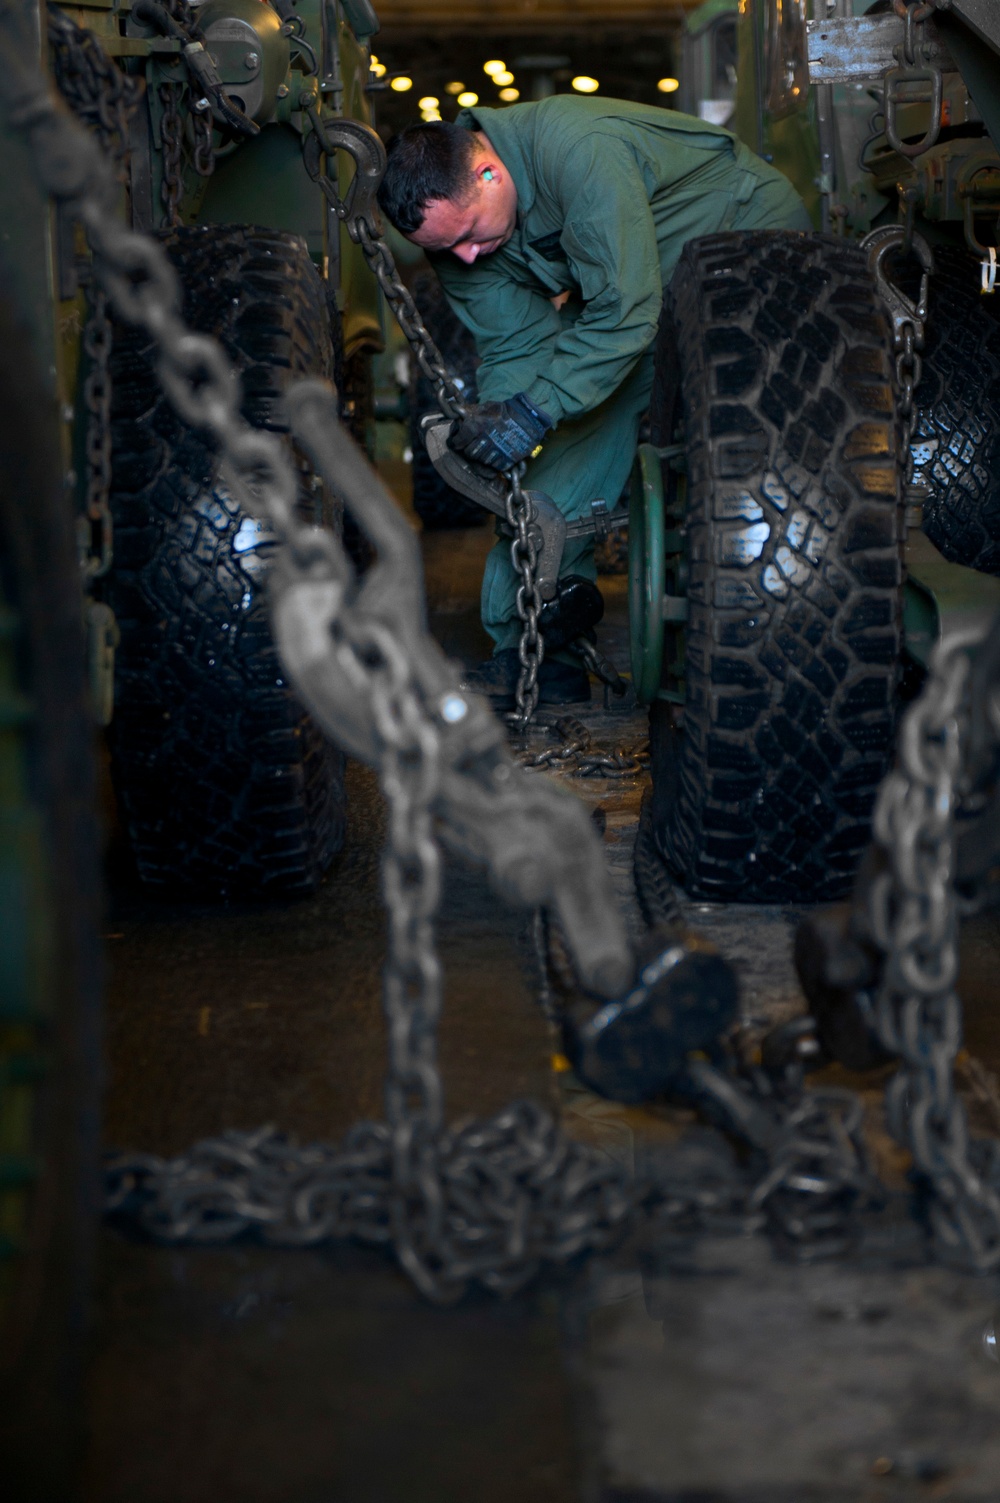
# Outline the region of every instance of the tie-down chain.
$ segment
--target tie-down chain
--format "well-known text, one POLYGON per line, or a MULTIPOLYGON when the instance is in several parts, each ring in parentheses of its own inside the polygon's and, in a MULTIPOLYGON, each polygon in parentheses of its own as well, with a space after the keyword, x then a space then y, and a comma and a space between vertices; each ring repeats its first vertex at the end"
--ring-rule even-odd
POLYGON ((94 251, 96 274, 119 315, 146 328, 159 344, 159 377, 182 418, 216 436, 228 485, 249 507, 265 514, 283 542, 272 580, 276 636, 291 678, 322 724, 352 754, 378 766, 390 814, 382 887, 390 917, 385 1002, 389 1033, 385 1123, 356 1125, 341 1148, 298 1147, 272 1130, 225 1134, 172 1161, 125 1154, 111 1168, 112 1202, 163 1239, 222 1240, 253 1228, 270 1241, 302 1244, 344 1234, 390 1244, 421 1289, 434 1299, 453 1299, 474 1279, 501 1292, 520 1286, 544 1260, 561 1260, 617 1239, 642 1192, 652 1196, 665 1216, 687 1218, 714 1210, 702 1188, 689 1193, 667 1176, 645 1193, 597 1153, 566 1140, 542 1108, 518 1102, 489 1121, 446 1127, 435 1046, 442 986, 432 930, 439 894, 439 843, 485 866, 501 895, 552 914, 572 962, 572 994, 562 1013, 565 1047, 583 1079, 627 1100, 671 1089, 745 1137, 764 1172, 738 1198, 749 1218, 767 1219, 801 1255, 842 1245, 852 1214, 870 1189, 856 1102, 802 1087, 800 1038, 772 1038, 761 1065, 736 1057, 723 1038, 735 1015, 735 982, 727 966, 702 943, 653 933, 637 957, 631 952, 595 831, 580 803, 512 763, 503 730, 484 703, 461 693, 455 671, 426 632, 417 540, 336 418, 336 394, 320 383, 299 383, 288 395, 292 429, 320 472, 343 494, 376 548, 377 562, 360 581, 336 536, 298 521, 294 471, 275 436, 248 427, 239 416, 239 384, 216 342, 188 331, 179 317, 179 287, 161 248, 116 220, 114 177, 90 138, 61 113, 11 37, 7 7, 0 85, 12 123, 26 131, 45 187, 83 223, 94 251))
POLYGON ((896 767, 879 790, 874 817, 875 841, 862 866, 850 907, 810 919, 800 932, 796 945, 800 975, 827 1050, 852 1068, 872 1068, 899 1058, 901 1067, 885 1091, 889 1130, 911 1153, 915 1171, 928 1196, 929 1220, 939 1257, 982 1273, 1000 1268, 1000 1144, 995 1138, 971 1137, 964 1105, 955 1088, 955 1066, 962 1047, 962 1009, 957 991, 959 918, 997 900, 997 872, 1000 867, 1000 616, 989 629, 952 635, 936 649, 925 689, 903 718, 896 767))

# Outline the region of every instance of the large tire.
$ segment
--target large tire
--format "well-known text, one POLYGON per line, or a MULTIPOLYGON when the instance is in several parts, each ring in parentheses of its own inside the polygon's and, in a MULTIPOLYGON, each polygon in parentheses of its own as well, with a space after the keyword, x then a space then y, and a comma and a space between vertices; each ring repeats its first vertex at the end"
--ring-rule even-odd
MULTIPOLYGON (((304 892, 313 889, 342 843, 344 825, 343 760, 294 698, 285 681, 270 631, 263 585, 274 537, 236 503, 217 477, 217 459, 206 436, 179 420, 156 379, 154 348, 143 331, 118 326, 112 360, 114 565, 106 591, 122 632, 116 665, 116 708, 111 730, 112 775, 139 874, 150 885, 218 897, 304 892)), ((331 375, 332 351, 323 288, 302 241, 288 234, 254 228, 206 226, 171 230, 162 241, 185 286, 185 318, 194 329, 218 337, 242 377, 244 415, 254 426, 286 432, 278 404, 283 389, 296 377, 331 375)), ((303 485, 311 515, 330 510, 321 493, 303 485)))
POLYGON ((902 480, 887 323, 861 253, 832 238, 775 231, 714 236, 688 246, 672 282, 663 338, 677 349, 673 383, 662 359, 652 412, 662 442, 681 392, 686 436, 689 571, 683 730, 677 731, 664 704, 653 713, 654 832, 669 866, 692 893, 714 899, 757 901, 826 901, 846 890, 866 841, 875 791, 889 763, 894 737, 901 643, 902 561, 902 480))
MULTIPOLYGON (((452 489, 439 475, 428 456, 419 425, 421 417, 440 408, 434 388, 411 355, 410 402, 410 444, 412 455, 412 492, 414 509, 426 530, 474 526, 485 521, 488 513, 452 489)), ((415 279, 412 293, 422 319, 442 354, 449 369, 463 381, 465 394, 471 402, 476 400, 476 372, 479 362, 473 338, 451 309, 437 276, 430 272, 415 279)))
POLYGON ((994 575, 1000 574, 1000 298, 980 295, 980 263, 965 248, 935 248, 936 273, 931 277, 923 376, 916 392, 917 422, 912 442, 913 480, 929 486, 922 529, 946 559, 994 575))
POLYGON ((67 507, 56 408, 32 359, 31 336, 0 303, 0 985, 0 1475, 8 1503, 41 1503, 77 1497, 74 1478, 83 1438, 82 1386, 95 1236, 99 1209, 100 975, 98 931, 101 889, 90 715, 85 686, 80 589, 73 516, 67 507))

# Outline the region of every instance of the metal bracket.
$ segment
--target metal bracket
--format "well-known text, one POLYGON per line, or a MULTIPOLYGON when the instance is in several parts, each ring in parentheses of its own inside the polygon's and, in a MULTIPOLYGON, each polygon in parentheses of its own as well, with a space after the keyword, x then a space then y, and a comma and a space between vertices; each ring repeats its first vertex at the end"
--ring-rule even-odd
MULTIPOLYGON (((883 15, 807 21, 806 28, 810 84, 854 82, 880 77, 892 68, 905 41, 905 21, 892 13, 883 15)), ((949 52, 946 41, 931 19, 924 22, 924 64, 945 71, 957 71, 957 66, 949 52)))

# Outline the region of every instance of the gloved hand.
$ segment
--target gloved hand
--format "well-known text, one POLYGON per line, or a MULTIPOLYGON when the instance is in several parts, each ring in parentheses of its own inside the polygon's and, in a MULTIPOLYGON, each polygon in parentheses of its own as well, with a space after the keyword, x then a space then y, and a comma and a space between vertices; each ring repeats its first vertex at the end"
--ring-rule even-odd
POLYGON ((530 456, 554 424, 545 412, 534 407, 522 392, 505 401, 478 403, 470 408, 465 418, 458 422, 449 440, 451 447, 479 463, 500 470, 506 470, 530 456))

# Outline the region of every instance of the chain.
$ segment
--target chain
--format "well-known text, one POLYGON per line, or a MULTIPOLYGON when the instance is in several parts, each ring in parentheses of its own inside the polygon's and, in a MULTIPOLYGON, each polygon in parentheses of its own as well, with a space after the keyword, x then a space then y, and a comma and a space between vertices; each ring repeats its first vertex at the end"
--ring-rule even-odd
POLYGON ((181 222, 179 206, 183 193, 182 158, 182 122, 180 108, 183 85, 177 82, 165 81, 159 84, 158 94, 162 109, 160 128, 162 152, 162 169, 161 198, 164 208, 163 226, 169 228, 177 227, 181 222))
POLYGON ((649 759, 648 744, 631 750, 620 748, 610 752, 594 751, 591 731, 580 721, 572 715, 543 714, 535 718, 535 726, 544 729, 551 729, 560 740, 558 745, 546 747, 537 752, 524 751, 517 756, 518 765, 534 769, 558 769, 583 778, 620 779, 640 774, 649 759))
MULTIPOLYGON (((810 1261, 844 1252, 856 1238, 861 1210, 879 1197, 864 1145, 862 1101, 851 1091, 805 1089, 805 1065, 816 1049, 812 1020, 806 1016, 774 1029, 756 1049, 748 1028, 739 1029, 714 1063, 700 1062, 690 1066, 689 1093, 709 1118, 738 1133, 755 1151, 744 1173, 726 1176, 718 1185, 677 1182, 678 1168, 666 1166, 657 1183, 664 1202, 657 1215, 708 1231, 718 1230, 720 1217, 742 1232, 766 1228, 797 1261, 810 1261)), ((643 796, 633 858, 636 894, 647 925, 681 931, 685 923, 683 910, 655 844, 650 790, 643 796)))
MULTIPOLYGON (((117 181, 124 181, 130 119, 141 97, 142 82, 125 74, 104 51, 95 37, 51 3, 48 8, 47 25, 55 79, 60 93, 82 124, 92 131, 112 161, 117 181)), ((110 570, 113 554, 113 522, 110 508, 111 450, 110 416, 112 395, 110 369, 112 330, 105 293, 93 286, 89 291, 90 310, 82 341, 90 366, 82 389, 88 419, 85 440, 87 479, 84 516, 79 521, 81 569, 86 580, 101 578, 110 570)))
POLYGON ((54 3, 48 4, 47 27, 55 80, 62 96, 80 121, 93 131, 114 162, 116 172, 121 178, 128 148, 129 122, 141 96, 143 84, 140 79, 126 75, 103 49, 94 35, 76 23, 54 3))
MULTIPOLYGON (((644 1169, 643 1197, 657 1221, 673 1229, 703 1233, 768 1231, 786 1254, 803 1263, 843 1254, 858 1240, 861 1211, 879 1200, 879 1187, 871 1169, 863 1137, 863 1106, 856 1093, 838 1089, 805 1090, 803 1061, 813 1043, 812 1020, 805 1017, 775 1030, 763 1042, 764 1065, 753 1064, 749 1029, 739 1029, 719 1047, 717 1062, 690 1059, 685 1076, 675 1081, 675 1095, 729 1133, 736 1133, 752 1150, 741 1167, 731 1160, 729 1171, 717 1181, 701 1167, 694 1178, 688 1170, 684 1142, 654 1154, 644 1169)), ((573 975, 558 929, 544 912, 535 912, 531 932, 541 978, 540 996, 547 1020, 558 1031, 562 1012, 553 992, 572 995, 573 975)), ((643 902, 648 921, 680 934, 683 928, 682 912, 668 883, 666 896, 657 895, 654 912, 643 902)), ((636 846, 637 869, 643 842, 642 820, 636 846)))
POLYGON ((898 410, 902 425, 902 437, 901 454, 904 463, 908 460, 917 417, 914 394, 922 375, 922 360, 917 348, 924 343, 924 326, 919 327, 915 322, 907 321, 902 330, 900 345, 896 355, 896 369, 899 392, 898 410))
POLYGON ((536 711, 539 697, 538 672, 544 658, 544 646, 538 626, 538 617, 542 604, 537 585, 538 538, 530 531, 531 507, 520 486, 524 466, 520 464, 509 472, 510 485, 506 499, 506 519, 514 534, 510 547, 512 567, 521 580, 516 596, 516 608, 522 627, 518 650, 520 669, 515 695, 517 728, 522 731, 526 729, 536 711))
MULTIPOLYGON (((422 373, 433 386, 437 400, 446 417, 460 419, 468 413, 462 384, 449 370, 422 318, 412 296, 401 279, 391 250, 384 237, 373 196, 384 165, 384 156, 378 161, 365 164, 374 180, 371 186, 371 199, 364 197, 356 208, 349 194, 348 201, 341 199, 336 181, 330 175, 330 166, 335 161, 338 149, 345 149, 355 157, 360 175, 359 146, 351 136, 342 142, 331 139, 328 128, 333 122, 325 122, 315 101, 306 100, 305 109, 312 127, 312 135, 304 137, 303 148, 306 169, 330 204, 338 218, 344 221, 351 237, 360 247, 366 261, 413 352, 422 373), (318 161, 320 152, 326 157, 325 167, 318 161)), ((381 144, 361 136, 360 144, 381 153, 381 144)))
MULTIPOLYGON (((433 385, 438 402, 446 416, 460 420, 468 411, 461 384, 448 369, 440 352, 421 318, 412 296, 401 280, 390 248, 382 236, 373 234, 365 220, 358 223, 358 244, 415 356, 422 373, 433 385)), ((332 185, 329 177, 324 174, 319 183, 332 185)))
MULTIPOLYGON (((316 103, 307 101, 306 111, 313 128, 313 139, 326 157, 326 170, 321 170, 318 157, 311 154, 308 137, 303 144, 307 169, 361 250, 424 375, 432 385, 445 416, 460 420, 468 411, 461 384, 449 370, 399 275, 392 252, 383 235, 373 195, 384 168, 384 155, 374 160, 372 149, 381 154, 380 143, 349 137, 341 142, 332 139, 316 103), (366 168, 366 194, 342 200, 328 169, 340 144, 356 158, 356 185, 366 168)), ((516 690, 517 726, 523 731, 531 721, 539 704, 538 674, 545 652, 537 620, 542 603, 537 588, 538 542, 530 537, 531 506, 521 487, 523 464, 507 471, 506 518, 515 536, 511 545, 512 565, 521 582, 516 597, 518 616, 522 624, 519 646, 520 673, 516 690)))
MULTIPOLYGON (((932 1189, 931 1224, 940 1254, 985 1271, 1000 1267, 1000 1179, 985 1172, 982 1143, 970 1143, 965 1108, 955 1089, 955 1061, 962 1044, 962 1014, 956 987, 958 971, 958 914, 955 887, 956 817, 961 801, 964 751, 969 737, 971 660, 967 648, 982 635, 954 635, 936 650, 925 691, 906 713, 901 730, 898 765, 879 791, 874 818, 875 839, 885 858, 885 870, 874 881, 868 906, 872 933, 885 955, 884 977, 874 1011, 881 1045, 903 1061, 886 1094, 890 1130, 911 1150, 915 1164, 932 1189)), ((1000 741, 1000 708, 995 693, 989 708, 992 735, 1000 741)))
POLYGON ((192 159, 195 170, 202 177, 210 177, 214 171, 215 161, 213 134, 213 119, 209 110, 195 107, 191 115, 191 120, 194 139, 192 159))
POLYGON ((912 436, 918 416, 914 394, 922 376, 922 360, 928 311, 929 279, 934 270, 933 254, 926 240, 914 231, 911 224, 905 223, 877 227, 859 242, 859 248, 867 254, 870 273, 891 320, 898 390, 897 410, 901 423, 901 458, 905 466, 909 456, 912 436), (891 254, 906 247, 912 249, 921 265, 921 282, 917 300, 910 298, 887 274, 887 261, 891 254))

